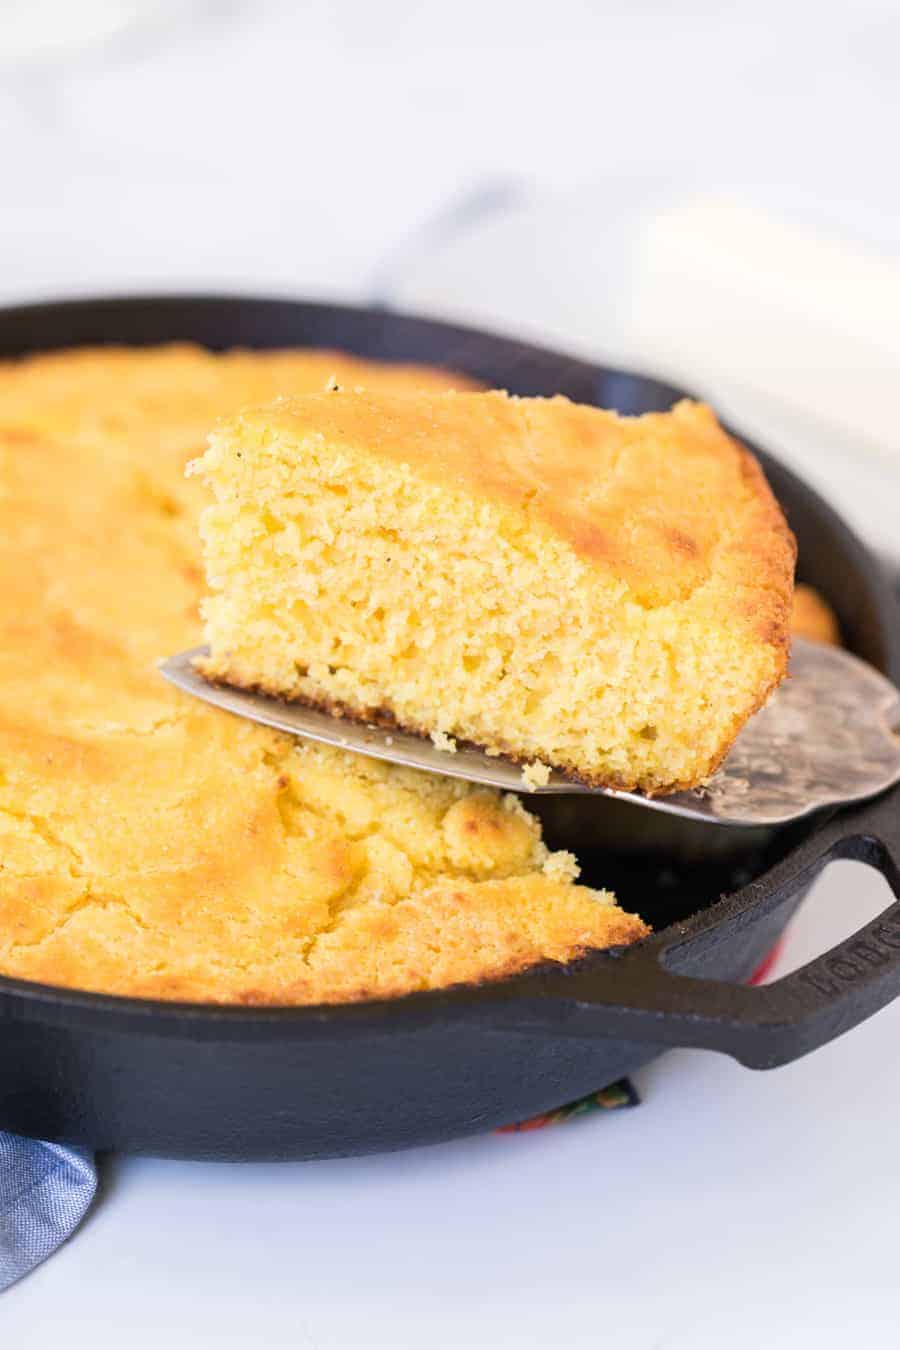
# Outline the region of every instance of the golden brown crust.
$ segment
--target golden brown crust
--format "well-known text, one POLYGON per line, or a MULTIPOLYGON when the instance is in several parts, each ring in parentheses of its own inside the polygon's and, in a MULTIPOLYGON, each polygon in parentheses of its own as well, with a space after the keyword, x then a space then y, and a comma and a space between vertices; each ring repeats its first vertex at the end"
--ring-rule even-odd
POLYGON ((363 448, 377 458, 414 465, 416 472, 439 483, 462 482, 475 493, 513 505, 572 545, 582 559, 622 579, 637 602, 654 607, 684 598, 709 577, 713 560, 725 583, 756 594, 768 588, 772 600, 755 619, 776 645, 785 645, 796 544, 756 460, 724 431, 708 407, 684 400, 670 413, 628 417, 561 398, 518 400, 500 391, 401 398, 369 390, 349 398, 325 393, 286 399, 245 413, 220 428, 223 441, 255 432, 299 438, 312 434, 335 448, 363 448))
MULTIPOLYGON (((498 883, 488 883, 480 898, 488 904, 472 904, 466 890, 450 890, 441 895, 430 894, 425 901, 407 900, 380 912, 368 911, 351 934, 344 930, 338 958, 326 951, 320 969, 277 988, 253 986, 235 987, 228 1001, 253 1006, 286 1006, 309 1003, 340 1003, 395 998, 429 989, 477 985, 525 974, 538 968, 579 961, 596 953, 628 946, 649 936, 651 930, 639 917, 611 907, 597 907, 603 916, 602 928, 591 920, 592 935, 580 942, 572 936, 580 920, 567 906, 563 891, 556 897, 559 936, 555 939, 542 922, 539 953, 528 927, 527 899, 506 888, 516 908, 508 908, 489 890, 498 883), (400 945, 427 952, 439 940, 444 958, 435 966, 433 957, 427 962, 407 961, 393 971, 372 960, 373 953, 396 950, 400 945)), ((137 996, 206 1000, 193 983, 170 976, 164 983, 155 979, 131 982, 129 992, 137 996)))

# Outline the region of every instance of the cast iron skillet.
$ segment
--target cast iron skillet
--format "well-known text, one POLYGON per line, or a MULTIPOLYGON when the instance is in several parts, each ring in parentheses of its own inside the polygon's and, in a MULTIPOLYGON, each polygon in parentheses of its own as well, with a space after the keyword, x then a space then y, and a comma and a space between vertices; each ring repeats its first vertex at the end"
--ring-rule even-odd
MULTIPOLYGON (((817 872, 832 858, 856 858, 880 870, 900 896, 900 788, 869 804, 770 835, 744 867, 743 883, 718 900, 722 873, 696 859, 673 890, 671 868, 649 867, 634 850, 635 825, 625 853, 618 848, 621 817, 596 816, 597 882, 613 872, 623 902, 649 916, 659 931, 648 942, 620 952, 600 953, 568 967, 550 965, 506 981, 349 1006, 271 1009, 174 1004, 87 994, 0 978, 0 1128, 99 1147, 183 1157, 234 1159, 312 1158, 397 1148, 479 1131, 547 1110, 631 1071, 669 1045, 724 1050, 752 1068, 783 1064, 821 1045, 866 1018, 900 993, 900 901, 855 935, 797 972, 761 989, 741 985, 776 940, 817 872)), ((0 312, 0 356, 81 343, 193 340, 215 347, 305 344, 344 348, 367 356, 445 364, 521 394, 563 393, 627 412, 666 409, 680 392, 653 379, 595 366, 495 336, 378 311, 265 300, 169 297, 39 305, 0 312)), ((830 508, 774 459, 760 456, 798 537, 805 576, 836 605, 850 647, 896 679, 900 678, 900 631, 892 597, 876 563, 830 508)))

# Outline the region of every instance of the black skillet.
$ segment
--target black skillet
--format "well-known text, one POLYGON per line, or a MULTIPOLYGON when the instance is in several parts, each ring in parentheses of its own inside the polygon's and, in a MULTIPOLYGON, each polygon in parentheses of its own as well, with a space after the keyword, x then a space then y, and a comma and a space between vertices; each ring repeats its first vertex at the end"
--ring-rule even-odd
MULTIPOLYGON (((647 942, 622 952, 597 954, 570 967, 547 966, 511 980, 350 1006, 271 1009, 174 1004, 80 993, 0 977, 0 1128, 99 1147, 183 1157, 231 1159, 311 1158, 398 1148, 484 1130, 557 1106, 631 1071, 671 1045, 723 1050, 753 1068, 783 1064, 827 1042, 885 1005, 900 992, 900 904, 803 969, 763 988, 741 985, 772 947, 817 874, 831 858, 856 858, 880 870, 900 896, 900 788, 867 805, 745 840, 740 857, 722 856, 720 830, 699 837, 690 825, 636 809, 640 822, 597 800, 584 856, 586 879, 615 885, 625 906, 642 912, 658 930, 647 942), (666 819, 665 839, 651 833, 651 822, 666 819)), ((98 341, 144 344, 187 338, 213 347, 333 346, 373 357, 447 365, 519 394, 564 394, 629 413, 668 408, 680 392, 652 379, 604 368, 498 337, 379 311, 264 300, 176 297, 60 303, 0 311, 0 356, 98 341)), ((850 648, 892 677, 900 680, 900 632, 894 600, 877 564, 831 508, 776 460, 759 455, 798 537, 804 578, 821 589, 836 607, 850 648)))

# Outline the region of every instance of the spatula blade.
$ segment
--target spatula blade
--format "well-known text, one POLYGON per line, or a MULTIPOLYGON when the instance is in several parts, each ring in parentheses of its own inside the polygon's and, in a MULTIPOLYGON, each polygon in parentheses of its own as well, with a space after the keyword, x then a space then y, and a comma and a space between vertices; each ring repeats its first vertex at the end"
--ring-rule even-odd
POLYGON ((161 661, 159 668, 164 677, 181 690, 213 706, 283 732, 405 766, 510 791, 543 794, 593 793, 631 801, 643 807, 720 825, 753 827, 788 823, 825 806, 860 800, 874 795, 900 780, 900 692, 879 672, 842 649, 798 639, 793 644, 790 675, 763 709, 746 724, 719 770, 704 788, 657 797, 603 788, 589 789, 554 771, 546 784, 532 787, 524 781, 521 766, 463 745, 454 752, 439 748, 428 738, 355 721, 303 705, 207 681, 193 663, 208 650, 200 646, 161 661))

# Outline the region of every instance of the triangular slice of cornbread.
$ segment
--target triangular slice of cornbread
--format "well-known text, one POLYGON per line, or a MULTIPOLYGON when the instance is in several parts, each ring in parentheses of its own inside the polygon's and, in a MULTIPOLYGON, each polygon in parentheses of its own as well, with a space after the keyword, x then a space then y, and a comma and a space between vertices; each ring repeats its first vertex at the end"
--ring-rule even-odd
POLYGON ((714 770, 742 726, 786 673, 795 545, 756 460, 723 431, 708 407, 684 401, 668 413, 627 418, 562 399, 517 399, 498 392, 402 395, 333 389, 246 412, 218 428, 197 465, 216 495, 202 522, 210 597, 205 610, 210 677, 476 744, 532 765, 558 767, 590 783, 659 793, 697 785, 714 770))

